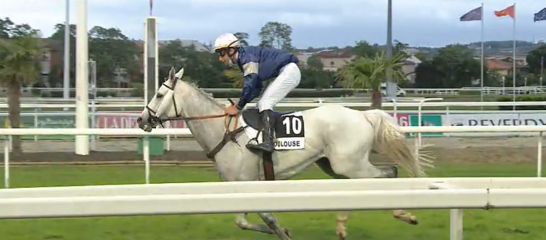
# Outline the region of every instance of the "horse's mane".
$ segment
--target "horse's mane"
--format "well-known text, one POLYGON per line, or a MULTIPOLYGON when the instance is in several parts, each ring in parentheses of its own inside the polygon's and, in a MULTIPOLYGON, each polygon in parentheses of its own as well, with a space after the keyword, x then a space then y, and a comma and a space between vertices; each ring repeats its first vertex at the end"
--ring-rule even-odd
POLYGON ((202 89, 198 87, 195 83, 191 82, 183 81, 185 83, 189 86, 193 88, 195 90, 200 93, 213 103, 218 106, 223 108, 224 106, 217 101, 213 96, 212 93, 208 93, 206 92, 202 89))

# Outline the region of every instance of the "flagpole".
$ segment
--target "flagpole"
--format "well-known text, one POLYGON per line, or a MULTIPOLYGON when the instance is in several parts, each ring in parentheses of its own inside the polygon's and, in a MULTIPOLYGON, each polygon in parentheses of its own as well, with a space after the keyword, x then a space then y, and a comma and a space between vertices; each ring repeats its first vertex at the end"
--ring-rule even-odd
MULTIPOLYGON (((513 72, 513 86, 512 97, 514 104, 515 102, 516 94, 515 96, 516 88, 516 5, 514 2, 514 9, 513 28, 513 72)), ((515 105, 513 105, 513 109, 515 112, 515 105)))
MULTIPOLYGON (((481 86, 480 90, 481 102, 485 101, 484 100, 484 60, 485 62, 484 57, 484 3, 482 3, 481 6, 481 86)), ((482 109, 483 111, 483 107, 482 105, 482 109)))

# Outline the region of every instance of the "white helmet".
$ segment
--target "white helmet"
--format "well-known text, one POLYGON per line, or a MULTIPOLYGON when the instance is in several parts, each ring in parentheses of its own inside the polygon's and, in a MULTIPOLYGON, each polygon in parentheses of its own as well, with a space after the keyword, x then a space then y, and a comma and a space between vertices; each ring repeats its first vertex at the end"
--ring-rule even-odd
POLYGON ((216 38, 216 39, 214 43, 214 51, 218 51, 217 50, 226 48, 231 47, 239 47, 239 41, 235 35, 231 33, 225 33, 216 38))

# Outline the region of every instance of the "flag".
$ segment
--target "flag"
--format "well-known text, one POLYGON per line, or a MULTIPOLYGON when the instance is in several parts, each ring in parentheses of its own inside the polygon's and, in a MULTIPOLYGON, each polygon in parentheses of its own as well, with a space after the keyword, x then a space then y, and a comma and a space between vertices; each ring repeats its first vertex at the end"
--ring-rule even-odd
POLYGON ((545 20, 546 20, 546 8, 544 8, 538 12, 534 14, 534 22, 545 20))
POLYGON ((481 6, 479 7, 474 9, 468 12, 460 17, 460 21, 478 21, 482 20, 482 8, 481 6))
POLYGON ((515 12, 514 10, 515 6, 513 5, 511 6, 506 8, 500 11, 494 11, 494 14, 498 17, 509 16, 513 18, 515 18, 515 12))
POLYGON ((153 4, 153 0, 149 0, 149 14, 152 15, 153 4))

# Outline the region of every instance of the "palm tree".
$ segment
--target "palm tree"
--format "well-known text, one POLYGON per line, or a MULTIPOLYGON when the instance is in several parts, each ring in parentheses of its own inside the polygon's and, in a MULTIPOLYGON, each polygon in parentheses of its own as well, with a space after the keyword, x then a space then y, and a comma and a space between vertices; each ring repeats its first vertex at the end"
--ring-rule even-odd
MULTIPOLYGON (((39 71, 39 56, 41 56, 41 45, 36 31, 23 31, 15 32, 15 34, 9 38, 0 38, 0 84, 8 88, 9 121, 12 128, 19 128, 21 123, 20 112, 20 102, 21 88, 23 83, 27 83, 37 79, 39 71)), ((22 153, 21 136, 13 136, 13 149, 14 153, 22 153)))
POLYGON ((393 79, 395 82, 399 82, 403 80, 405 76, 402 70, 404 55, 400 53, 397 54, 390 59, 385 58, 383 50, 382 52, 377 53, 374 58, 361 57, 354 60, 345 66, 338 74, 338 80, 341 80, 345 88, 364 88, 372 90, 372 109, 381 108, 382 97, 380 89, 381 84, 386 81, 388 71, 392 72, 393 79))

